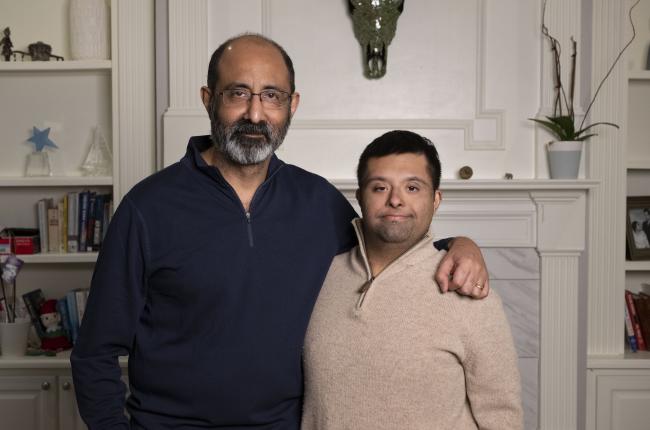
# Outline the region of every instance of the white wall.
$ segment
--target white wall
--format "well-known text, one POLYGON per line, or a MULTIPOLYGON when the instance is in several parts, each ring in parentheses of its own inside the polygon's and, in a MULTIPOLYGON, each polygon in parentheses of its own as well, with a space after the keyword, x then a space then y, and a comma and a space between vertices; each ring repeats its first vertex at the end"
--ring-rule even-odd
MULTIPOLYGON (((460 167, 470 165, 474 171, 474 178, 502 178, 505 172, 512 172, 516 178, 535 178, 534 128, 528 119, 539 111, 540 69, 539 1, 491 0, 408 0, 399 21, 396 36, 389 48, 387 75, 378 80, 367 80, 362 73, 361 48, 354 37, 346 1, 286 0, 208 1, 207 34, 204 69, 213 50, 225 39, 245 31, 261 32, 282 44, 293 58, 296 70, 297 91, 301 92, 301 103, 285 143, 278 153, 281 158, 332 179, 351 179, 360 153, 367 143, 386 130, 404 128, 423 133, 435 142, 441 154, 444 178, 455 178, 460 167)), ((198 102, 199 81, 195 86, 195 111, 186 120, 167 128, 164 139, 164 165, 172 164, 184 153, 187 135, 209 131, 207 119, 198 102)), ((170 87, 176 85, 171 73, 170 87)))

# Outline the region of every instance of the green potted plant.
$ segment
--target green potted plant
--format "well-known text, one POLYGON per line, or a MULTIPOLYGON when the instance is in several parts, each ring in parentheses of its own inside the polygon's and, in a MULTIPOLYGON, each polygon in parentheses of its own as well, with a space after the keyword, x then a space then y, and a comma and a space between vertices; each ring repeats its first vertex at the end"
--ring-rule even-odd
POLYGON ((619 128, 616 124, 609 122, 596 122, 585 125, 587 119, 591 109, 603 85, 626 50, 635 38, 635 29, 631 17, 632 11, 640 0, 636 1, 629 10, 630 21, 632 28, 632 37, 619 53, 606 74, 599 84, 580 122, 576 127, 576 122, 574 106, 574 94, 576 74, 577 42, 571 37, 571 65, 570 69, 568 95, 565 90, 561 74, 561 47, 559 41, 549 33, 544 20, 546 4, 545 0, 543 6, 542 35, 549 40, 553 57, 553 73, 555 93, 553 111, 553 115, 544 117, 546 119, 528 118, 542 126, 556 139, 548 143, 547 147, 549 158, 550 175, 552 179, 577 179, 583 144, 586 140, 595 135, 593 128, 597 126, 609 126, 619 128))

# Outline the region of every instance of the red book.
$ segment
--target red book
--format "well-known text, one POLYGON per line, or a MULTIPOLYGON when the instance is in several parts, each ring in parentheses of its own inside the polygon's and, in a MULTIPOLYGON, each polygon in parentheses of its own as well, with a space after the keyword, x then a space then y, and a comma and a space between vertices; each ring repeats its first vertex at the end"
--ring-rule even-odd
POLYGON ((634 296, 634 301, 642 333, 646 342, 646 347, 650 338, 650 296, 642 292, 634 296))
POLYGON ((627 290, 625 290, 625 298, 630 318, 632 320, 632 324, 635 336, 637 340, 638 350, 647 350, 646 343, 642 333, 641 327, 636 309, 634 302, 634 294, 627 290))

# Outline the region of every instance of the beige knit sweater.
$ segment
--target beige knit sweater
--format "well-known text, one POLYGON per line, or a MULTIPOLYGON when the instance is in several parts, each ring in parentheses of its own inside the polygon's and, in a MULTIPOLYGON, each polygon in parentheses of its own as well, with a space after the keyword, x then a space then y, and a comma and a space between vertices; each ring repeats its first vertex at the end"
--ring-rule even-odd
POLYGON ((355 223, 360 246, 334 259, 314 309, 306 337, 304 353, 305 375, 305 393, 302 430, 343 430, 491 429, 498 430, 521 429, 523 425, 517 360, 509 327, 498 296, 493 290, 485 300, 475 300, 452 293, 441 294, 433 275, 444 253, 435 250, 430 234, 391 264, 361 293, 361 288, 371 277, 359 224, 355 223))

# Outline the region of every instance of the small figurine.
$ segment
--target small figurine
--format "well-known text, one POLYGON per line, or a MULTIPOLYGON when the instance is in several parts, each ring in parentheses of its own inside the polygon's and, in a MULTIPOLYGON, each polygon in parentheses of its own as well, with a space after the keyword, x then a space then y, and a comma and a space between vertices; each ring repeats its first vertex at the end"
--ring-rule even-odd
POLYGON ((33 127, 32 135, 27 141, 34 143, 35 149, 32 153, 27 155, 27 159, 25 176, 51 176, 52 174, 48 153, 43 149, 47 147, 54 148, 59 148, 49 137, 50 127, 40 131, 37 127, 33 127))
POLYGON ((61 56, 58 56, 52 53, 52 47, 49 45, 41 41, 39 41, 28 45, 28 52, 20 51, 13 51, 14 59, 15 59, 16 54, 21 54, 21 60, 23 60, 25 55, 31 56, 32 61, 48 61, 52 58, 54 58, 58 61, 62 61, 65 59, 61 56))
POLYGON ((81 167, 81 169, 84 175, 93 176, 110 176, 112 173, 112 156, 111 151, 107 144, 99 127, 100 126, 95 126, 93 141, 90 147, 86 158, 81 167))
POLYGON ((513 174, 508 172, 506 172, 504 176, 504 179, 508 180, 512 180, 513 178, 513 174))
POLYGON ((41 346, 42 350, 59 351, 71 348, 72 345, 66 336, 60 324, 61 320, 61 316, 56 310, 56 300, 51 299, 45 301, 40 308, 40 320, 45 328, 45 335, 42 341, 41 346))
POLYGON ((470 179, 473 175, 473 171, 471 167, 467 166, 463 166, 459 171, 459 175, 461 179, 470 179))
POLYGON ((4 37, 0 40, 0 44, 2 47, 2 55, 6 61, 10 61, 10 58, 12 54, 12 50, 13 44, 10 38, 11 31, 9 27, 4 28, 4 37))

